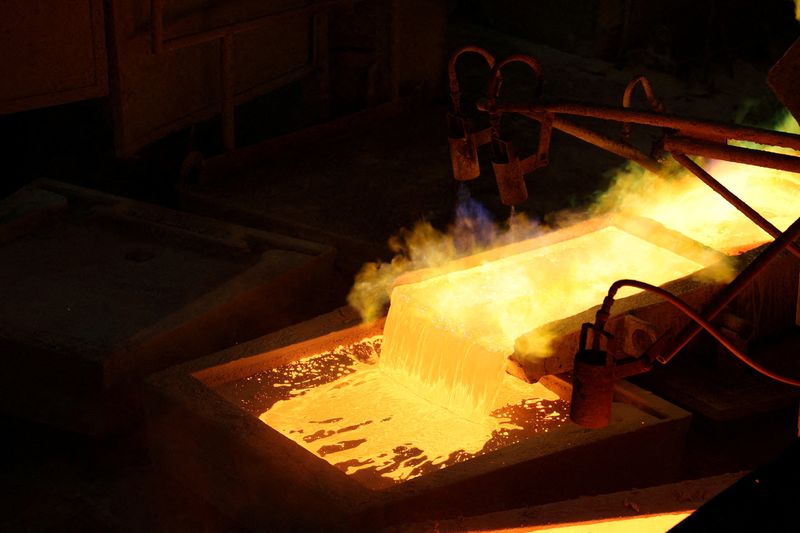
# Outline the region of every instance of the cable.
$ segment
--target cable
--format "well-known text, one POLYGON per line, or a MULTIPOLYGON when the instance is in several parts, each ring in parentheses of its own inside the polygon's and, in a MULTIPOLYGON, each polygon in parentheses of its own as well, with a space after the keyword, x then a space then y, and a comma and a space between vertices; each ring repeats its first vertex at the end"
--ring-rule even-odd
POLYGON ((661 288, 644 282, 624 278, 613 283, 609 289, 608 294, 597 313, 596 324, 597 330, 602 331, 610 313, 610 309, 614 302, 614 297, 617 291, 624 286, 628 286, 651 292, 661 297, 679 309, 707 331, 736 357, 745 364, 764 375, 782 383, 800 387, 800 380, 787 377, 769 370, 740 351, 734 346, 704 318, 685 302, 676 296, 661 288))

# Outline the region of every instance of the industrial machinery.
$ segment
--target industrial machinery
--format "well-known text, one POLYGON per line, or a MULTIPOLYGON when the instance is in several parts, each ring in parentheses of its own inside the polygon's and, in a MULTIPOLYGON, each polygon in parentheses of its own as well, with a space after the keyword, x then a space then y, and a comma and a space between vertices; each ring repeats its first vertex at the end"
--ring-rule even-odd
MULTIPOLYGON (((459 49, 449 62, 450 91, 453 110, 448 116, 450 154, 455 178, 463 182, 480 176, 477 146, 491 142, 493 168, 502 203, 513 208, 527 198, 524 176, 547 163, 552 129, 554 128, 635 162, 653 173, 665 173, 664 164, 666 152, 678 163, 775 239, 714 298, 703 315, 676 296, 651 284, 625 279, 613 283, 593 323, 585 323, 581 329, 580 345, 574 364, 571 416, 575 422, 588 427, 606 426, 610 418, 613 380, 648 371, 655 362, 667 363, 704 328, 740 360, 761 373, 784 383, 800 387, 800 380, 774 373, 751 359, 709 323, 784 249, 800 258, 800 249, 795 242, 800 234, 800 217, 784 233, 686 154, 800 173, 800 156, 795 153, 777 153, 765 150, 766 145, 800 150, 800 136, 782 132, 696 120, 666 114, 664 104, 656 97, 651 84, 644 76, 635 77, 626 87, 620 108, 568 102, 543 103, 538 101, 541 91, 542 69, 538 61, 530 56, 513 55, 499 62, 481 47, 470 46, 459 49), (616 292, 624 285, 650 291, 665 299, 693 320, 675 336, 665 335, 654 342, 640 357, 625 359, 600 349, 602 339, 612 335, 605 329, 616 292), (473 131, 462 113, 455 61, 464 53, 474 53, 483 57, 491 68, 485 100, 478 103, 478 109, 489 114, 489 130, 473 131), (514 62, 525 63, 536 74, 535 102, 523 105, 498 102, 502 67, 514 62), (534 154, 522 159, 518 158, 510 140, 504 136, 500 126, 502 115, 520 114, 540 123, 539 144, 534 154), (662 136, 647 155, 630 143, 631 124, 661 127, 662 136), (621 139, 614 139, 574 123, 563 117, 572 115, 621 122, 621 139), (630 109, 632 93, 640 85, 652 110, 640 111, 630 109), (587 347, 587 333, 594 332, 591 348, 587 347)), ((786 70, 786 58, 780 66, 781 73, 786 70)))

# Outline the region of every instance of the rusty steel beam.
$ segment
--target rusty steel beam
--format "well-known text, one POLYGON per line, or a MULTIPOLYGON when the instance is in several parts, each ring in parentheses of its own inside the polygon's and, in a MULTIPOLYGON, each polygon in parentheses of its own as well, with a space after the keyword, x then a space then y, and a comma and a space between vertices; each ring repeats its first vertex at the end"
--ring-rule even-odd
MULTIPOLYGON (((706 320, 712 320, 730 304, 736 296, 784 250, 794 245, 795 241, 800 237, 800 217, 792 224, 744 269, 738 274, 736 278, 721 291, 707 309, 702 313, 706 320)), ((643 357, 653 358, 661 363, 667 363, 678 353, 701 331, 702 327, 695 323, 689 323, 677 336, 672 348, 663 354, 653 354, 645 353, 643 357)))
MULTIPOLYGON (((662 114, 650 111, 641 111, 608 106, 574 103, 526 104, 496 104, 496 111, 503 113, 515 113, 527 116, 545 113, 564 114, 645 125, 677 130, 682 133, 701 138, 726 141, 730 139, 753 142, 765 145, 785 147, 800 151, 800 135, 792 134, 745 126, 727 124, 718 122, 692 119, 668 114, 662 114)), ((478 110, 489 111, 487 102, 478 102, 478 110)))
POLYGON ((664 142, 664 146, 667 151, 701 156, 716 159, 798 173, 800 173, 800 157, 784 154, 769 152, 741 147, 682 137, 667 137, 664 142))
MULTIPOLYGON (((685 155, 678 152, 672 152, 673 158, 684 167, 691 172, 704 183, 721 196, 738 210, 772 237, 777 238, 781 235, 781 231, 759 213, 742 200, 718 181, 700 166, 685 155)), ((800 259, 800 248, 792 244, 787 247, 791 253, 800 259)))
MULTIPOLYGON (((554 116, 552 120, 552 127, 579 139, 599 147, 624 158, 632 160, 651 172, 658 173, 662 172, 662 167, 660 163, 653 158, 634 147, 626 143, 611 138, 558 116, 554 116)), ((537 113, 526 115, 530 118, 537 120, 543 120, 544 114, 537 113)))

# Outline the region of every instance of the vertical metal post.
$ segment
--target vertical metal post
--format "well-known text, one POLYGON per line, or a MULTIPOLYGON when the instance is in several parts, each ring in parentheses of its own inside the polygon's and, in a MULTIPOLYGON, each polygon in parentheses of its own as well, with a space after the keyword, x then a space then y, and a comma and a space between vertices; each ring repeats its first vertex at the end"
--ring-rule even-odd
POLYGON ((222 122, 223 144, 226 151, 232 151, 235 147, 235 117, 233 67, 233 33, 228 32, 221 38, 220 75, 222 105, 221 118, 222 122))

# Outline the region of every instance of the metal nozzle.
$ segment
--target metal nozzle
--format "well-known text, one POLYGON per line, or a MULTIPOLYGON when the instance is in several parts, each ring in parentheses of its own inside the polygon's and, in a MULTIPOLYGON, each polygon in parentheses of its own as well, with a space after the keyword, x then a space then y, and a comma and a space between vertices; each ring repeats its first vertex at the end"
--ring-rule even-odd
POLYGON ((492 142, 492 164, 501 200, 505 206, 515 206, 524 202, 528 196, 522 165, 515 153, 511 142, 493 135, 492 142))
POLYGON ((596 429, 607 426, 610 422, 614 385, 614 367, 609 358, 609 354, 605 351, 594 349, 582 349, 576 354, 573 371, 573 385, 570 412, 570 417, 575 423, 585 427, 596 429))
POLYGON ((453 173, 456 180, 463 181, 471 180, 480 176, 480 169, 476 145, 467 122, 463 117, 448 113, 447 117, 448 123, 448 140, 453 173))

